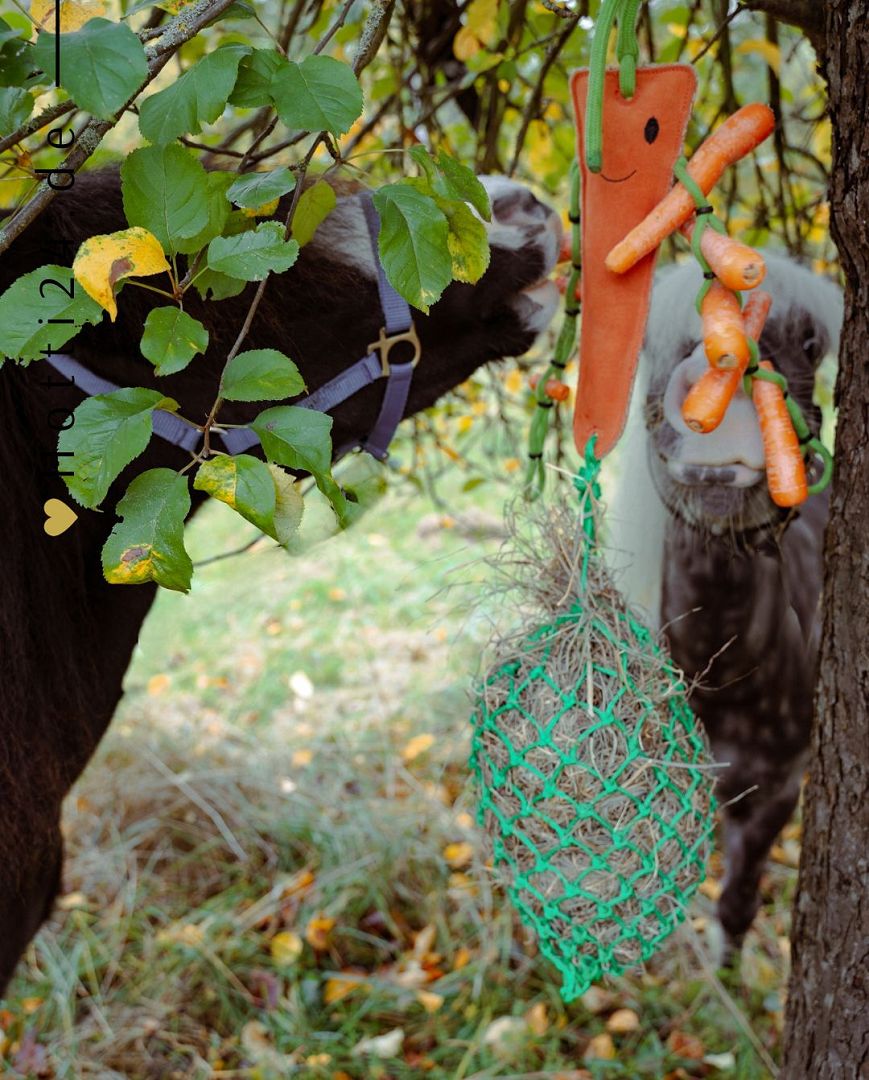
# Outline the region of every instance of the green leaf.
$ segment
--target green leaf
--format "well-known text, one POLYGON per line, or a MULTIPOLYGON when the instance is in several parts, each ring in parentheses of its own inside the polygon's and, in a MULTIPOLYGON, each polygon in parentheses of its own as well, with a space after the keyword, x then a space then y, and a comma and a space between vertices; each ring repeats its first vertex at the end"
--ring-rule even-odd
POLYGON ((317 229, 336 206, 337 198, 334 190, 326 180, 320 180, 303 192, 298 201, 291 225, 292 236, 302 247, 310 241, 317 229))
POLYGON ((263 280, 269 272, 284 272, 292 266, 298 255, 299 246, 295 240, 283 240, 284 228, 279 222, 270 221, 259 224, 255 230, 230 237, 218 237, 211 242, 208 248, 207 262, 210 269, 249 281, 263 280))
MULTIPOLYGON (((21 35, 21 30, 12 28, 5 19, 0 18, 0 86, 21 88, 26 84, 49 81, 46 75, 35 77, 31 74, 37 66, 33 60, 33 48, 21 35)), ((28 33, 31 26, 28 22, 28 33)))
POLYGON ((128 156, 121 167, 121 176, 124 210, 130 225, 139 225, 149 230, 169 253, 198 251, 196 239, 209 224, 209 189, 206 170, 190 153, 178 145, 138 149, 128 156))
POLYGON ((384 186, 374 193, 374 201, 380 217, 379 251, 382 263, 391 284, 409 303, 426 313, 452 279, 451 259, 448 249, 448 222, 443 212, 431 198, 407 183, 402 182, 384 186))
POLYGON ((452 261, 452 275, 455 280, 471 283, 477 282, 488 268, 490 260, 490 249, 485 225, 465 202, 437 198, 435 200, 446 216, 449 226, 448 247, 452 261))
POLYGON ((204 301, 210 299, 217 301, 239 295, 247 286, 248 282, 212 270, 206 267, 203 271, 198 272, 193 283, 197 291, 204 301))
POLYGON ((209 335, 203 324, 176 306, 166 306, 151 310, 146 318, 140 348, 144 357, 154 364, 156 375, 167 375, 183 370, 197 353, 204 353, 208 345, 209 335))
POLYGON ((12 134, 27 121, 33 111, 34 99, 30 93, 18 87, 2 87, 0 91, 0 137, 12 134))
POLYGON ((207 246, 212 239, 223 234, 229 224, 230 208, 226 195, 228 187, 232 184, 235 174, 227 171, 209 171, 206 175, 206 197, 208 205, 208 221, 205 227, 195 235, 184 241, 185 250, 198 251, 207 246))
MULTIPOLYGON (((135 33, 124 23, 115 23, 103 18, 92 18, 78 32, 61 34, 61 83, 79 107, 102 119, 110 119, 131 99, 147 78, 148 66, 143 45, 135 33)), ((39 34, 34 50, 34 62, 54 80, 55 74, 55 36, 44 31, 39 34)))
POLYGON ((74 424, 59 434, 58 448, 61 453, 73 455, 65 460, 72 463, 73 475, 64 478, 70 493, 77 502, 89 508, 96 508, 106 495, 112 483, 126 466, 147 448, 152 432, 152 415, 155 408, 177 411, 178 403, 156 391, 144 388, 124 388, 110 393, 87 398, 76 408, 74 424))
POLYGON ((276 406, 262 412, 250 425, 259 436, 265 453, 269 460, 295 470, 300 470, 311 474, 322 492, 329 498, 342 523, 347 521, 349 512, 346 500, 331 475, 331 460, 332 450, 331 435, 332 419, 328 415, 296 406, 276 406))
POLYGON ((48 351, 58 351, 65 343, 74 338, 86 323, 97 324, 103 319, 103 309, 75 281, 71 268, 50 264, 42 267, 17 279, 0 297, 0 355, 23 363, 42 358, 48 351), (70 324, 49 321, 72 319, 70 324))
POLYGON ((110 584, 142 584, 151 580, 166 588, 187 593, 192 579, 193 565, 184 547, 184 522, 191 505, 186 477, 164 468, 147 470, 133 480, 116 508, 122 521, 115 525, 103 548, 102 556, 103 574, 110 584))
POLYGON ((271 86, 272 78, 286 61, 282 55, 274 48, 253 49, 252 54, 244 58, 239 68, 237 81, 228 101, 231 105, 241 108, 257 108, 272 105, 271 86))
POLYGON ((275 530, 275 537, 282 546, 288 545, 298 531, 304 512, 304 500, 294 477, 287 473, 277 465, 270 462, 266 464, 275 485, 276 501, 274 518, 275 530))
POLYGON ((351 68, 346 64, 329 56, 313 55, 305 58, 301 64, 285 61, 279 65, 272 78, 271 93, 280 119, 288 128, 315 131, 326 130, 336 136, 344 134, 362 113, 363 101, 361 87, 351 68))
POLYGON ((277 539, 274 521, 276 498, 275 483, 265 463, 249 455, 241 454, 233 456, 221 454, 202 463, 197 472, 193 486, 229 506, 272 538, 277 539))
POLYGON ((471 169, 452 158, 441 149, 438 154, 437 163, 441 176, 434 186, 437 192, 447 198, 462 200, 471 204, 486 222, 491 220, 491 209, 489 197, 484 186, 471 169))
POLYGON ((201 464, 194 481, 194 489, 205 491, 216 499, 227 504, 269 536, 284 546, 293 537, 301 521, 304 503, 294 479, 276 465, 263 462, 249 455, 241 454, 236 456, 220 455, 201 464))
POLYGON ((240 60, 251 52, 250 47, 238 44, 229 44, 208 53, 189 68, 174 83, 143 101, 140 107, 139 126, 142 135, 152 143, 160 145, 170 143, 180 135, 199 134, 204 123, 212 123, 222 115, 236 81, 240 60))
POLYGON ((236 205, 244 208, 255 209, 292 191, 296 182, 293 173, 285 166, 269 172, 255 172, 239 176, 226 192, 226 198, 236 205))
POLYGON ((224 371, 221 381, 220 396, 228 400, 239 401, 254 401, 277 400, 298 396, 306 387, 296 365, 282 353, 273 349, 260 349, 240 353, 231 360, 224 371))

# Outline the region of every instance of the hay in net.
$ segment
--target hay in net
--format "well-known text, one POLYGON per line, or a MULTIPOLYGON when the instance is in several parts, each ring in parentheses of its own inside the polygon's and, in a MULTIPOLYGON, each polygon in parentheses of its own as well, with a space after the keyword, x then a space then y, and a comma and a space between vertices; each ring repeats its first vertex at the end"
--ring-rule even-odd
POLYGON ((573 508, 548 506, 520 526, 508 518, 511 538, 493 562, 500 597, 516 609, 524 628, 494 642, 494 658, 483 681, 475 714, 471 764, 480 785, 480 819, 491 841, 495 861, 524 923, 536 930, 541 951, 561 971, 565 1001, 575 998, 604 972, 616 974, 648 958, 684 916, 687 903, 703 879, 713 823, 712 764, 705 738, 686 703, 684 684, 663 646, 633 615, 612 580, 594 538, 597 509, 592 497, 596 484, 576 481, 583 503, 579 521, 573 508))

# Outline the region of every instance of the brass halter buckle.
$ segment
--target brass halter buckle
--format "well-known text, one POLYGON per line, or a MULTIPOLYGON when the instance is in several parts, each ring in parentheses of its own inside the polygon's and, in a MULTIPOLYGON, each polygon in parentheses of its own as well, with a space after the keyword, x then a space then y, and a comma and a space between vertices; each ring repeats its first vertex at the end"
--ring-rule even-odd
POLYGON ((389 376, 390 372, 389 353, 394 344, 404 341, 408 341, 413 345, 414 353, 411 363, 414 368, 421 358, 421 346, 415 326, 412 322, 410 327, 407 331, 388 336, 386 334, 385 328, 381 327, 378 340, 366 346, 370 352, 378 351, 380 356, 382 376, 389 376))

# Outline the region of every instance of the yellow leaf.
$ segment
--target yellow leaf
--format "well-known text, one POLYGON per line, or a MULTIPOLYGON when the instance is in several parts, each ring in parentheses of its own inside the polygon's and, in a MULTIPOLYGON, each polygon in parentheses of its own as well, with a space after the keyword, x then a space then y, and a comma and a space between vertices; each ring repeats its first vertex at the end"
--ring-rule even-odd
POLYGON ((147 693, 151 696, 157 696, 161 694, 170 687, 171 680, 170 676, 166 674, 156 674, 149 679, 147 685, 147 693))
POLYGON ((468 415, 463 415, 458 419, 457 426, 458 433, 465 433, 470 430, 473 425, 473 417, 468 415))
POLYGON ((637 1030, 639 1026, 639 1018, 636 1012, 630 1009, 622 1008, 615 1011, 609 1018, 606 1025, 608 1031, 614 1034, 623 1034, 637 1030))
POLYGON ((413 760, 431 748, 435 741, 434 735, 429 734, 421 734, 412 738, 401 751, 401 755, 404 760, 408 762, 413 760))
POLYGON ((292 753, 292 764, 296 766, 304 766, 310 764, 313 757, 313 752, 308 749, 298 749, 292 753))
POLYGON ((276 198, 255 208, 242 208, 243 215, 250 218, 269 216, 275 213, 280 199, 276 198))
POLYGON ((609 1060, 615 1059, 616 1055, 616 1051, 614 1043, 611 1037, 608 1033, 603 1033, 593 1037, 590 1041, 584 1053, 584 1060, 600 1059, 609 1060))
POLYGON ((471 844, 467 842, 458 842, 446 845, 443 852, 445 859, 454 870, 459 870, 465 867, 471 862, 473 855, 473 848, 471 844))
POLYGON ((517 394, 522 391, 524 384, 524 378, 522 373, 517 369, 513 369, 508 374, 505 380, 505 387, 507 391, 513 394, 517 394))
POLYGON ((742 55, 756 53, 763 57, 769 67, 778 75, 780 74, 781 62, 781 52, 778 45, 763 39, 743 40, 733 51, 742 55))
POLYGON ((453 42, 453 52, 457 60, 464 62, 470 59, 480 51, 482 47, 481 43, 471 28, 467 26, 462 26, 457 33, 453 42))
POLYGON ((118 281, 131 276, 148 276, 166 271, 170 269, 158 240, 148 231, 139 226, 109 234, 94 236, 80 246, 72 267, 75 278, 95 301, 108 312, 112 321, 116 319, 117 309, 113 288, 118 281))
POLYGON ((514 457, 504 460, 504 468, 506 472, 511 473, 517 471, 520 467, 520 460, 514 457))
POLYGON ((529 1009, 525 1016, 526 1021, 530 1030, 538 1037, 543 1037, 547 1031, 549 1026, 549 1022, 545 1004, 541 1002, 536 1004, 529 1009))
POLYGON ((430 991, 420 990, 416 990, 416 997, 427 1013, 432 1014, 438 1011, 441 1007, 444 1000, 443 996, 430 991))
POLYGON ((714 901, 718 900, 722 891, 722 886, 721 882, 713 878, 706 878, 699 887, 699 893, 714 901))
POLYGON ((323 997, 325 1004, 332 1004, 340 1000, 364 984, 360 980, 347 977, 340 978, 328 978, 324 988, 323 997))
POLYGON ((271 940, 270 947, 271 956, 277 964, 283 966, 293 964, 303 952, 303 942, 297 934, 291 931, 284 931, 275 935, 271 940))
MULTIPOLYGON (((60 29, 62 33, 72 32, 81 28, 88 20, 106 15, 107 5, 103 0, 60 0, 60 29)), ((31 0, 30 15, 38 25, 53 33, 56 27, 55 16, 57 5, 56 0, 31 0)))
POLYGON ((305 932, 305 940, 317 951, 323 951, 328 948, 330 931, 335 927, 335 919, 318 912, 309 922, 305 932))
POLYGON ((467 965, 471 959, 471 953, 466 947, 461 946, 456 952, 453 962, 453 970, 459 970, 467 965))
POLYGON ((499 0, 473 0, 467 10, 467 26, 484 45, 493 46, 496 42, 498 31, 498 10, 499 0))

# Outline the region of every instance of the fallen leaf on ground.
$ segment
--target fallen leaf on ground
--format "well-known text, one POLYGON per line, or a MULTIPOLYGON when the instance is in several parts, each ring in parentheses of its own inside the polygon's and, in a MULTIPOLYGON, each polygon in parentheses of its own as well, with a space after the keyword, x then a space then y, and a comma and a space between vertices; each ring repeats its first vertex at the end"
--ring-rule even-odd
POLYGON ((700 1039, 692 1035, 673 1029, 667 1040, 667 1047, 673 1053, 690 1060, 702 1060, 705 1052, 705 1047, 700 1039))
POLYGON ((397 1056, 404 1041, 404 1031, 400 1028, 396 1028, 382 1035, 363 1039, 354 1047, 352 1052, 357 1055, 368 1055, 384 1059, 397 1056))
POLYGON ((615 1011, 608 1019, 606 1025, 608 1032, 615 1034, 623 1034, 637 1030, 639 1026, 639 1018, 636 1012, 630 1009, 623 1008, 615 1011))
POLYGON ((467 866, 471 861, 473 857, 473 848, 471 844, 467 842, 459 842, 447 844, 443 851, 444 857, 449 865, 455 870, 460 870, 467 866))
POLYGON ((325 951, 328 947, 330 934, 335 925, 335 919, 320 913, 310 920, 305 931, 305 939, 316 951, 325 951))
POLYGON ((434 735, 428 734, 420 734, 412 738, 404 747, 401 752, 402 758, 407 762, 411 761, 418 757, 432 747, 435 741, 434 735))
POLYGON ((616 1051, 614 1043, 611 1037, 608 1033, 603 1033, 593 1037, 589 1042, 583 1055, 584 1060, 589 1061, 595 1059, 613 1060, 616 1056, 616 1051))
POLYGON ((270 944, 270 952, 276 963, 280 965, 288 965, 294 963, 303 951, 303 942, 297 934, 291 931, 283 931, 273 937, 270 944))

